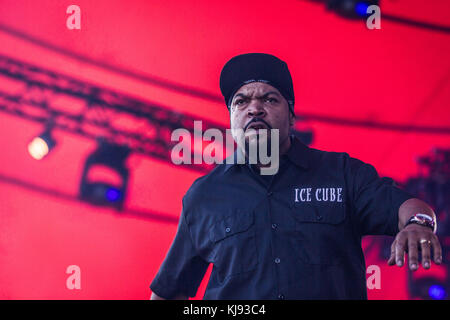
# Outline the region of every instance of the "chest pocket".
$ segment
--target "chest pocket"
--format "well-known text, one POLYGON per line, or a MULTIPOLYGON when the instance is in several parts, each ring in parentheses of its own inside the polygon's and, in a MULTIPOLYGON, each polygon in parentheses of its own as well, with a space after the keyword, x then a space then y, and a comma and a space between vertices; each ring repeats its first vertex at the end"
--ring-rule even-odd
POLYGON ((210 236, 213 246, 213 262, 215 267, 218 268, 218 274, 221 281, 229 277, 244 273, 254 269, 258 263, 258 258, 256 246, 254 219, 254 215, 253 211, 249 211, 235 210, 233 214, 225 218, 214 223, 210 231, 210 236))
POLYGON ((348 245, 345 241, 349 239, 348 229, 345 222, 346 214, 344 203, 331 205, 324 205, 312 204, 293 204, 291 207, 291 214, 293 215, 295 223, 290 241, 292 251, 300 261, 307 264, 322 265, 334 265, 341 264, 345 256, 348 245))

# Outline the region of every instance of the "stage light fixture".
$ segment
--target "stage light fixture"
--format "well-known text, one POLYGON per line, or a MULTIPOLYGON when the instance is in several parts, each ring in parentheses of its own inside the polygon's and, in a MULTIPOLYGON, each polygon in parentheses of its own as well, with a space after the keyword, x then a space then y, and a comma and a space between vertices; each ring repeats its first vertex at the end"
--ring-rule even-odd
POLYGON ((433 285, 429 287, 428 293, 431 299, 436 300, 442 300, 447 296, 446 291, 444 287, 440 285, 433 285))
POLYGON ((124 202, 128 183, 129 171, 125 163, 127 158, 130 153, 130 148, 127 146, 114 144, 103 140, 99 140, 98 147, 86 160, 80 183, 79 195, 79 199, 98 206, 107 206, 115 208, 119 211, 123 209, 124 202), (105 167, 119 176, 121 181, 117 183, 113 183, 99 179, 92 179, 90 173, 98 169, 98 167, 105 167))
POLYGON ((359 2, 355 5, 354 9, 356 13, 357 14, 362 17, 366 16, 367 14, 367 10, 369 6, 369 4, 365 2, 359 2))
POLYGON ((380 0, 329 0, 327 3, 327 8, 334 11, 340 15, 344 17, 352 19, 356 19, 367 18, 369 14, 367 12, 367 8, 372 5, 379 5, 380 0))
POLYGON ((51 129, 47 128, 43 133, 36 137, 32 139, 32 140, 28 145, 28 152, 34 159, 39 160, 43 159, 56 145, 56 141, 53 137, 51 133, 51 129))
POLYGON ((445 280, 441 279, 440 280, 432 276, 426 276, 418 278, 412 275, 412 271, 408 271, 409 275, 408 274, 409 282, 409 291, 412 298, 418 298, 426 300, 443 300, 447 298, 448 284, 445 284, 445 280))

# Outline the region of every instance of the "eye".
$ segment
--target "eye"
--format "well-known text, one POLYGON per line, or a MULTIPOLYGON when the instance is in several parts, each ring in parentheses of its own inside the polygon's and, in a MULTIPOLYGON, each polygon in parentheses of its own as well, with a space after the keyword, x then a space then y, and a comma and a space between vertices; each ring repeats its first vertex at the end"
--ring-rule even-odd
POLYGON ((265 101, 267 102, 274 103, 278 102, 278 100, 274 98, 270 97, 268 98, 266 98, 265 101))
POLYGON ((238 99, 235 101, 235 105, 239 105, 238 106, 244 103, 246 101, 243 99, 238 99))

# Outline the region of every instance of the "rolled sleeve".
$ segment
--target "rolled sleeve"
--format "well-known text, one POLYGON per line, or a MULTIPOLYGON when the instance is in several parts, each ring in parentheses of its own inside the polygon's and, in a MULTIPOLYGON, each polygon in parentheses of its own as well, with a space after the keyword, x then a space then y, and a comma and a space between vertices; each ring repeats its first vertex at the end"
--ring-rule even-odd
POLYGON ((185 215, 185 209, 181 214, 176 235, 172 244, 156 276, 150 285, 150 289, 159 296, 166 299, 170 299, 181 294, 191 297, 195 296, 198 288, 209 264, 198 255, 191 238, 185 215))
POLYGON ((404 201, 414 197, 414 196, 398 187, 393 179, 386 177, 380 177, 373 166, 356 159, 350 157, 350 166, 353 177, 353 204, 361 235, 388 235, 393 236, 398 233, 398 214, 399 208, 404 201))

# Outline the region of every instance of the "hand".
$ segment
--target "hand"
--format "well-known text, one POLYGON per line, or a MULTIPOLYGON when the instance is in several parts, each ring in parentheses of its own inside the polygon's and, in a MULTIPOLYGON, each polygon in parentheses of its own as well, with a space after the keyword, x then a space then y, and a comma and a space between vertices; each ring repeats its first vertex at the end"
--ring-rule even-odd
POLYGON ((402 267, 405 259, 404 255, 406 251, 408 253, 409 265, 410 270, 413 271, 417 270, 419 265, 418 261, 419 255, 419 251, 421 251, 422 257, 422 265, 424 269, 429 269, 431 265, 430 259, 431 246, 433 250, 434 262, 439 265, 442 261, 442 249, 437 237, 430 228, 415 224, 411 224, 400 230, 391 246, 391 254, 387 264, 391 266, 395 264, 400 267, 402 267))

